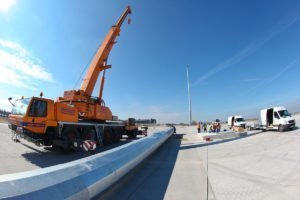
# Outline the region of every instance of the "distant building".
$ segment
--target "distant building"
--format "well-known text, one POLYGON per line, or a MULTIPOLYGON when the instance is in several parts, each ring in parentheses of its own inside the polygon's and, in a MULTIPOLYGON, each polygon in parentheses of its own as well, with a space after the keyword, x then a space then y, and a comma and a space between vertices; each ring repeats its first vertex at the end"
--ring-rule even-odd
POLYGON ((0 117, 9 117, 7 116, 11 113, 5 110, 1 109, 0 109, 0 117))
POLYGON ((156 124, 157 122, 157 120, 155 119, 150 118, 152 119, 137 119, 134 121, 138 124, 156 124))

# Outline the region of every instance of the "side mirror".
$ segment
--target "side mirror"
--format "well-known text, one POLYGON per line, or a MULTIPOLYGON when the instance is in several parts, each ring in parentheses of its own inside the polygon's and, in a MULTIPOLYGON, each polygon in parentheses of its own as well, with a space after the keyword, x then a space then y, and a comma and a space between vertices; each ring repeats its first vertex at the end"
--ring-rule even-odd
POLYGON ((8 100, 12 106, 15 106, 15 104, 11 102, 12 98, 13 97, 9 97, 8 100))

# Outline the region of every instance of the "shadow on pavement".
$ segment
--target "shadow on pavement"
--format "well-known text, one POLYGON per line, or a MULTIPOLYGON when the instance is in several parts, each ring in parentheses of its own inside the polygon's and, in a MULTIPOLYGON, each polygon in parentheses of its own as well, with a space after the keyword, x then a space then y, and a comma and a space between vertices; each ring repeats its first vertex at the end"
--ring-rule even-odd
POLYGON ((174 134, 170 139, 149 157, 138 166, 110 188, 96 199, 103 199, 108 200, 112 199, 117 200, 127 200, 125 199, 137 200, 141 199, 146 200, 158 200, 163 199, 167 190, 170 179, 175 165, 183 134, 174 134))
MULTIPOLYGON (((68 152, 64 152, 60 150, 51 148, 52 147, 45 147, 41 150, 40 148, 35 148, 35 146, 33 145, 28 145, 24 143, 19 143, 24 146, 34 151, 32 152, 27 152, 22 154, 22 155, 27 161, 40 167, 43 168, 55 165, 73 161, 82 158, 92 155, 88 153, 83 151, 68 152)), ((117 147, 128 143, 134 140, 126 139, 122 139, 119 143, 115 144, 111 144, 103 147, 97 148, 97 149, 96 153, 100 153, 117 147)))

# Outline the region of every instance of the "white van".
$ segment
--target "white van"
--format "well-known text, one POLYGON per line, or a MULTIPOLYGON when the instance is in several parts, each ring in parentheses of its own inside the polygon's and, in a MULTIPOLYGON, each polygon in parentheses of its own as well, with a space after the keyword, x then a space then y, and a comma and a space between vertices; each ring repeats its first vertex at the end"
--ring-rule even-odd
POLYGON ((266 109, 264 109, 260 111, 260 125, 263 130, 278 130, 281 132, 287 130, 289 130, 295 127, 295 120, 288 111, 285 107, 281 106, 279 107, 274 107, 266 109))
POLYGON ((241 127, 245 128, 246 124, 246 123, 243 117, 241 116, 229 116, 228 119, 227 123, 230 129, 231 128, 234 126, 241 127))

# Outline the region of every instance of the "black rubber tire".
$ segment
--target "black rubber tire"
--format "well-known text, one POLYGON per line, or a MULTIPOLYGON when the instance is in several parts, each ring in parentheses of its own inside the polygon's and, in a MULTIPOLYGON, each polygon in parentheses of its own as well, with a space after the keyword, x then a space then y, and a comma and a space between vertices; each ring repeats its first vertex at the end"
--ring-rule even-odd
MULTIPOLYGON (((63 130, 62 135, 62 139, 66 141, 70 141, 70 140, 75 139, 81 137, 78 135, 80 135, 77 129, 72 127, 67 127, 67 128, 63 130)), ((76 151, 72 148, 72 146, 71 142, 69 142, 69 147, 61 149, 65 152, 68 153, 76 151)))
POLYGON ((121 133, 122 135, 121 129, 119 127, 115 127, 114 129, 113 127, 113 136, 112 141, 113 143, 117 143, 120 142, 121 138, 121 133))
POLYGON ((132 136, 133 140, 134 139, 138 136, 137 135, 135 132, 132 136))
POLYGON ((55 137, 55 130, 51 129, 47 129, 45 141, 44 139, 44 146, 52 146, 53 144, 53 140, 55 137))
POLYGON ((112 142, 112 131, 110 127, 105 127, 103 135, 103 144, 106 145, 111 144, 112 142))
POLYGON ((51 151, 55 152, 59 152, 60 153, 64 151, 64 149, 62 147, 54 145, 51 146, 51 151))
POLYGON ((81 139, 95 141, 96 143, 96 132, 94 128, 91 128, 84 130, 82 134, 81 139))
POLYGON ((284 127, 281 125, 280 124, 278 128, 279 132, 284 132, 284 127))
POLYGON ((129 132, 131 133, 127 135, 128 137, 128 139, 135 139, 137 136, 138 135, 134 132, 129 132))
POLYGON ((79 133, 77 129, 72 127, 67 127, 67 128, 63 130, 62 134, 62 138, 65 140, 79 138, 79 133))

